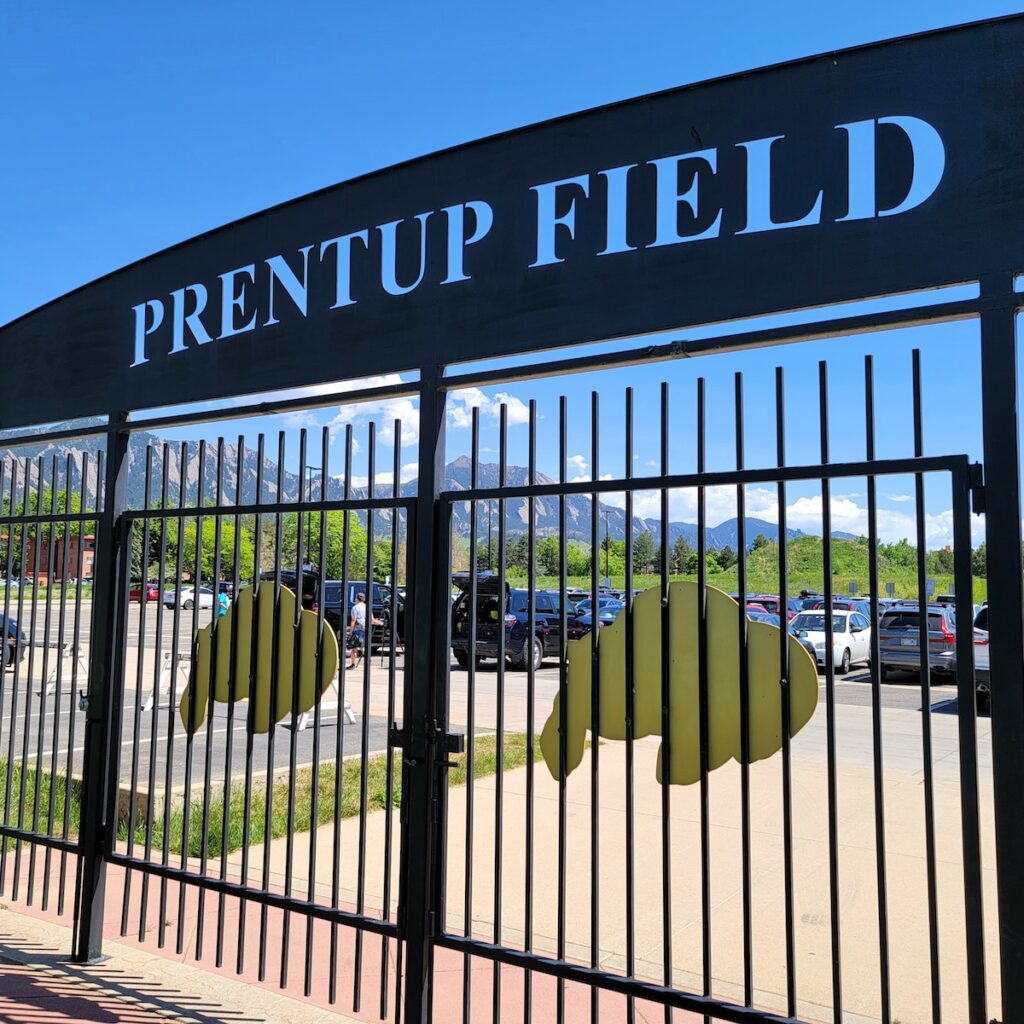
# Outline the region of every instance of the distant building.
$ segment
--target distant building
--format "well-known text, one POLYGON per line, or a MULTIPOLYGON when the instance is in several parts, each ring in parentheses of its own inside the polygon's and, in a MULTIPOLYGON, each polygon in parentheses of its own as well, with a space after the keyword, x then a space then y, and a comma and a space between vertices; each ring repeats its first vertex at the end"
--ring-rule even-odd
MULTIPOLYGON (((74 578, 91 581, 94 573, 95 551, 95 535, 87 534, 82 537, 71 535, 66 538, 52 537, 53 557, 53 579, 57 581, 74 578)), ((38 540, 38 580, 46 581, 49 575, 51 538, 44 533, 38 540)), ((30 535, 27 539, 25 554, 22 564, 22 576, 35 574, 37 537, 30 535)))

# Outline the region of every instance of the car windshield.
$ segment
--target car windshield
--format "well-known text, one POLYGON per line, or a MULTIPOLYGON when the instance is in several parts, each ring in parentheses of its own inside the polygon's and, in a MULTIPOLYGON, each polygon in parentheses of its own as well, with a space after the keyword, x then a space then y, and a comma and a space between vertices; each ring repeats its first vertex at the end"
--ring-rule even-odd
MULTIPOLYGON (((887 612, 881 619, 880 628, 884 630, 918 630, 920 625, 920 613, 916 610, 904 610, 896 612, 887 612)), ((928 631, 940 631, 942 615, 937 613, 928 613, 928 631)))
MULTIPOLYGON (((804 612, 794 618, 791 625, 796 631, 803 630, 814 632, 824 632, 826 628, 825 613, 810 613, 804 612)), ((833 614, 833 632, 846 632, 846 615, 833 614)))

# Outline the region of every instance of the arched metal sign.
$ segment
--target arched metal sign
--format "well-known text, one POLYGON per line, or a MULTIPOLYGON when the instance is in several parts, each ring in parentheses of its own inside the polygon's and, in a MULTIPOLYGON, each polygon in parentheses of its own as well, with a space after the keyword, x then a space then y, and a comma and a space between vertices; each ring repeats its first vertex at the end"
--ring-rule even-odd
POLYGON ((1017 224, 1024 193, 1021 144, 1024 103, 1024 20, 1012 19, 837 53, 627 101, 477 142, 361 177, 223 227, 109 275, 0 329, 5 386, 0 427, 127 408, 164 405, 340 379, 356 361, 367 374, 417 367, 428 350, 449 362, 555 347, 964 280, 1004 267, 1021 253, 1017 224))

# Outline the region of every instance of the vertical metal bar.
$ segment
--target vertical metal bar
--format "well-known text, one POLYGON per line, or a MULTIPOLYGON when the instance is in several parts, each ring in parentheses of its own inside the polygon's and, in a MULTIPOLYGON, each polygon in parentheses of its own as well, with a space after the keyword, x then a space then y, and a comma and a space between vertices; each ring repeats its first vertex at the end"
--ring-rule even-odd
MULTIPOLYGON (((7 777, 4 782, 3 811, 4 824, 10 824, 10 796, 13 785, 17 730, 17 702, 18 690, 22 681, 22 655, 14 658, 14 677, 11 682, 10 695, 10 733, 7 744, 7 777)), ((28 457, 25 461, 25 482, 22 488, 22 516, 28 515, 32 476, 31 463, 28 457)), ((0 840, 0 895, 4 891, 7 869, 7 836, 0 840)), ((25 564, 29 526, 23 519, 22 526, 22 548, 17 560, 19 574, 25 576, 25 564)), ((25 586, 19 586, 17 590, 17 624, 25 623, 25 586)), ((29 644, 35 643, 35 638, 30 635, 29 644)), ((13 512, 14 506, 13 499, 10 506, 13 512)), ((28 701, 29 692, 24 698, 28 701)))
MULTIPOLYGON (((189 650, 193 650, 199 625, 200 588, 203 581, 203 504, 206 494, 206 441, 202 439, 199 443, 199 465, 196 486, 196 570, 193 582, 193 623, 191 621, 189 650)), ((183 807, 181 821, 181 871, 188 870, 188 849, 190 841, 191 809, 191 777, 193 773, 193 752, 196 735, 192 724, 196 721, 196 686, 188 686, 188 727, 185 731, 185 773, 183 807)), ((176 949, 179 955, 184 952, 185 932, 185 906, 186 884, 183 877, 178 886, 178 921, 176 949)), ((174 609, 175 643, 173 655, 177 656, 177 628, 182 602, 180 596, 175 591, 174 609)), ((178 548, 184 548, 184 530, 178 533, 178 548)), ((191 670, 194 674, 200 670, 195 659, 190 659, 191 670)), ((198 933, 202 933, 203 924, 201 920, 196 925, 198 933)), ((204 804, 207 797, 203 794, 204 804)))
MULTIPOLYGON (((591 967, 596 970, 600 963, 600 779, 599 766, 600 704, 600 669, 598 659, 598 634, 600 627, 599 589, 594 586, 592 596, 591 662, 591 711, 590 728, 591 735, 590 760, 591 769, 590 874, 590 925, 591 967)), ((600 479, 600 415, 599 394, 595 389, 591 396, 591 437, 592 481, 600 479)), ((627 512, 626 521, 626 584, 630 601, 632 588, 632 520, 627 512)), ((596 1023, 599 1016, 599 988, 591 985, 590 992, 591 1021, 596 1023)), ((566 609, 562 608, 561 653, 563 662, 568 657, 565 648, 567 634, 566 609)), ((591 496, 592 511, 599 508, 599 495, 594 491, 591 496)), ((595 563, 596 549, 592 549, 592 584, 596 578, 595 563)), ((562 601, 566 601, 563 572, 562 601)))
MULTIPOLYGON (((150 543, 150 519, 147 515, 143 522, 142 556, 140 570, 140 600, 139 625, 135 688, 136 692, 132 728, 132 747, 129 783, 129 802, 127 828, 127 857, 132 858, 135 851, 135 834, 137 829, 139 761, 143 702, 143 679, 145 659, 146 618, 148 581, 148 555, 150 543)), ((133 875, 130 868, 125 871, 120 932, 122 937, 127 936, 133 875)), ((144 509, 148 511, 151 504, 152 444, 147 444, 144 471, 144 509)), ((152 790, 148 795, 146 812, 147 820, 151 819, 152 809, 152 790)), ((151 751, 155 740, 155 733, 151 738, 151 751)), ((153 698, 156 704, 156 695, 154 691, 153 698)))
MULTIPOLYGON (((464 935, 470 936, 472 924, 474 827, 475 795, 474 777, 475 771, 476 691, 478 610, 478 579, 477 500, 470 503, 470 539, 469 550, 470 586, 468 594, 469 606, 469 659, 467 669, 466 797, 465 840, 464 935)), ((474 406, 471 413, 471 489, 479 487, 479 406, 474 406)), ((464 1024, 470 1024, 471 982, 471 959, 466 953, 463 958, 463 999, 462 1014, 464 1024)), ((504 615, 503 601, 499 598, 501 629, 504 615)))
MULTIPOLYGON (((783 843, 787 1012, 792 1018, 797 1014, 794 897, 792 782, 791 741, 792 732, 788 616, 787 499, 786 483, 781 480, 777 482, 778 514, 780 643, 780 686, 783 806, 783 843)), ((780 365, 776 370, 775 394, 776 412, 776 462, 780 469, 786 465, 785 410, 784 379, 783 369, 780 365)))
MULTIPOLYGON (((711 868, 709 788, 709 762, 710 758, 708 646, 707 625, 706 505, 705 486, 700 483, 697 490, 697 551, 698 555, 697 584, 699 752, 700 759, 701 877, 702 931, 702 990, 704 995, 712 995, 712 948, 711 937, 712 915, 710 876, 711 868)), ((706 406, 705 379, 701 376, 697 379, 696 414, 696 459, 698 477, 706 472, 706 406)), ((708 1024, 710 1018, 705 1015, 704 1022, 708 1024)))
POLYGON ((1022 592, 1020 458, 1017 380, 1016 319, 1019 297, 1013 293, 1013 276, 1007 272, 981 280, 980 316, 983 437, 985 465, 987 576, 990 595, 990 673, 1000 684, 991 688, 991 716, 999 922, 1002 1010, 1005 1021, 1024 1020, 1024 876, 1019 868, 1024 862, 1024 720, 1024 596, 1022 592))
MULTIPOLYGON (((301 509, 302 487, 307 475, 306 470, 307 429, 302 427, 299 432, 299 509, 296 514, 296 544, 295 553, 296 595, 294 616, 291 624, 293 641, 291 677, 290 715, 288 766, 288 790, 286 804, 286 819, 284 896, 291 896, 294 864, 295 800, 297 757, 299 682, 301 670, 301 654, 300 633, 305 593, 304 513, 301 509)), ((283 914, 279 979, 279 985, 283 990, 287 985, 289 958, 291 912, 286 909, 283 914)), ((371 466, 370 484, 371 494, 373 478, 371 466)))
POLYGON ((435 693, 435 687, 444 681, 449 653, 440 642, 450 616, 448 608, 436 609, 433 594, 447 594, 450 583, 439 577, 447 565, 448 537, 448 516, 441 512, 439 496, 444 480, 445 396, 439 387, 443 367, 428 366, 421 368, 418 490, 415 515, 413 586, 413 616, 407 619, 407 649, 413 652, 405 690, 405 728, 414 749, 405 753, 406 769, 403 781, 403 806, 409 807, 404 821, 402 922, 404 926, 406 958, 405 1012, 406 1024, 426 1024, 432 999, 431 966, 433 901, 436 888, 434 865, 436 845, 444 829, 443 787, 437 819, 434 815, 435 776, 428 734, 444 695, 435 693))
MULTIPOLYGON (((63 656, 66 634, 66 618, 68 587, 68 567, 70 555, 70 537, 72 525, 69 520, 64 522, 61 552, 61 576, 62 580, 57 632, 57 656, 54 680, 54 719, 50 763, 50 785, 46 834, 53 836, 54 832, 57 791, 57 772, 61 730, 61 702, 64 677, 64 660, 63 656)), ((66 454, 64 480, 64 512, 71 515, 72 503, 72 457, 70 452, 66 454)), ((45 852, 42 908, 44 912, 48 909, 53 848, 47 847, 45 852)), ((64 804, 72 799, 72 777, 69 772, 64 779, 64 804)), ((83 524, 80 520, 75 525, 79 535, 79 546, 82 545, 83 524)), ((3 468, 0 463, 0 495, 3 490, 2 476, 3 468)), ((82 587, 76 575, 76 591, 82 587)), ((78 655, 76 649, 73 657, 77 660, 78 655)), ((0 709, 0 721, 2 721, 2 709, 0 709)))
POLYGON ((986 1001, 984 912, 981 865, 975 675, 973 644, 973 584, 971 566, 971 533, 969 517, 969 478, 966 470, 954 472, 952 479, 953 500, 954 566, 956 618, 956 672, 960 766, 961 817, 964 883, 969 1024, 986 1024, 986 1001))
MULTIPOLYGON (((253 698, 247 704, 243 807, 241 866, 241 884, 247 887, 249 880, 249 868, 253 787, 253 766, 256 702, 253 698)), ((250 653, 250 677, 248 681, 251 693, 255 694, 258 653, 260 649, 260 633, 258 605, 262 559, 263 515, 257 510, 254 516, 254 546, 252 612, 252 633, 250 653)), ((259 433, 257 438, 255 494, 254 503, 258 509, 263 501, 264 480, 265 434, 259 433)), ((236 972, 241 975, 244 971, 247 900, 240 899, 237 944, 236 972)))
MULTIPOLYGON (((842 1024, 841 959, 838 844, 838 808, 836 752, 835 687, 830 485, 830 478, 822 476, 823 589, 824 593, 826 700, 829 866, 833 1015, 835 1024, 842 1024)), ((819 361, 819 412, 820 458, 823 468, 829 461, 828 385, 826 361, 819 361)))
MULTIPOLYGON (((346 509, 343 514, 342 559, 342 568, 339 642, 342 646, 339 669, 339 687, 338 692, 339 712, 335 754, 336 767, 334 801, 334 826, 331 895, 331 907, 338 908, 340 900, 341 838, 343 769, 346 685, 347 651, 344 645, 351 610, 349 606, 349 561, 350 511, 346 509)), ((333 1004, 337 997, 338 924, 332 921, 330 933, 329 1003, 333 1004)), ((353 429, 351 423, 345 426, 343 499, 347 501, 350 497, 353 459, 353 429)))
MULTIPOLYGON (((322 680, 324 659, 324 631, 331 627, 325 621, 326 590, 325 585, 325 561, 327 542, 327 512, 322 508, 318 515, 319 525, 317 571, 319 594, 316 612, 317 626, 313 719, 312 775, 311 786, 307 902, 313 904, 316 899, 316 887, 320 786, 320 760, 321 756, 320 731, 322 720, 322 680)), ((306 919, 304 993, 308 998, 312 993, 312 967, 314 955, 314 918, 309 914, 306 919)), ((321 432, 320 483, 320 505, 326 501, 326 483, 329 478, 330 434, 328 427, 323 427, 321 432)), ((343 718, 343 707, 339 702, 338 711, 339 719, 343 718)), ((335 763, 335 771, 341 771, 341 761, 335 763)), ((311 484, 306 499, 312 501, 311 484)), ((309 551, 306 558, 312 563, 309 551)))
MULTIPOLYGON (((527 740, 525 813, 524 890, 525 897, 524 918, 524 950, 530 953, 533 945, 533 878, 534 856, 534 767, 536 694, 536 665, 531 657, 527 665, 527 740)), ((527 553, 527 629, 530 636, 536 635, 536 500, 531 496, 528 504, 527 535, 528 548, 527 553)), ((536 486, 537 468, 537 408, 535 399, 530 399, 528 410, 528 482, 530 487, 536 486)), ((532 972, 527 969, 524 973, 524 1024, 530 1024, 532 1017, 532 972)))
MULTIPOLYGON (((19 778, 17 826, 19 830, 25 828, 26 791, 30 760, 30 739, 32 731, 32 680, 34 675, 36 651, 38 646, 36 635, 40 560, 41 520, 37 518, 34 524, 32 566, 33 580, 29 632, 29 644, 24 707, 24 718, 22 724, 22 747, 21 766, 19 778)), ((42 498, 44 474, 44 460, 42 455, 37 458, 35 503, 32 510, 37 516, 42 516, 42 498)), ((12 888, 12 899, 18 901, 20 871, 23 843, 19 838, 15 843, 12 888)), ((32 903, 30 891, 27 902, 32 903)))
MULTIPOLYGON (((14 535, 16 528, 16 483, 18 475, 18 460, 14 456, 11 461, 10 488, 10 496, 8 502, 9 521, 5 523, 6 556, 5 560, 3 612, 4 623, 10 619, 11 591, 10 583, 13 569, 14 535)), ((3 726, 6 720, 4 714, 4 698, 7 686, 0 684, 0 749, 2 749, 3 726)), ((7 463, 5 459, 0 464, 0 505, 2 505, 4 479, 7 463)), ((0 876, 2 874, 6 853, 6 839, 0 839, 0 876)), ((13 760, 8 757, 6 774, 5 787, 9 786, 13 770, 13 760)), ((21 659, 20 639, 15 650, 13 670, 21 659)), ((7 811, 8 801, 5 799, 5 808, 1 819, 4 824, 8 824, 7 811)), ((0 672, 6 673, 6 664, 0 658, 0 672)), ((14 731, 14 717, 10 721, 12 739, 14 731)), ((12 688, 12 703, 17 699, 12 688)), ((0 882, 0 895, 3 891, 2 880, 0 882)))
MULTIPOLYGON (((171 615, 170 677, 167 693, 167 742, 164 749, 164 794, 170 793, 174 775, 174 740, 176 714, 175 697, 179 667, 178 644, 181 619, 178 602, 176 600, 171 615)), ((181 568, 184 554, 185 521, 183 517, 164 520, 160 540, 160 606, 157 610, 157 647, 155 656, 160 658, 164 612, 167 547, 167 527, 174 523, 177 540, 174 547, 174 587, 181 579, 181 568)), ((157 931, 157 945, 162 949, 167 939, 167 879, 161 876, 157 931)), ((183 509, 187 501, 185 484, 188 462, 188 441, 182 441, 178 451, 178 508, 183 509)), ((164 834, 160 849, 160 863, 166 866, 171 861, 171 800, 164 799, 164 834)), ((170 449, 164 444, 164 481, 162 485, 165 504, 168 492, 166 479, 170 466, 170 449)), ((144 913, 139 922, 141 934, 139 941, 145 937, 144 913)), ((145 903, 146 876, 142 876, 142 902, 145 903)), ((159 705, 159 693, 154 690, 154 715, 159 705)), ((154 672, 158 672, 155 661, 154 672)))
MULTIPOLYGON (((744 1000, 746 1006, 753 1004, 753 974, 751 854, 750 809, 750 707, 746 604, 747 600, 745 506, 745 488, 741 484, 737 488, 737 550, 739 666, 741 813, 741 858, 744 1000)), ((741 372, 736 372, 734 382, 736 469, 745 469, 744 456, 743 379, 741 372)))
MULTIPOLYGON (((625 687, 625 857, 626 977, 635 976, 635 819, 634 764, 635 663, 633 605, 633 572, 632 557, 627 557, 625 567, 626 604, 623 612, 626 632, 624 681, 625 687)), ((631 479, 633 475, 634 447, 634 397, 632 386, 625 389, 625 478, 631 479)), ((596 595, 595 583, 598 573, 598 517, 595 513, 592 537, 592 589, 596 595)), ((633 517, 633 490, 627 489, 625 493, 625 519, 631 537, 633 517)), ((662 491, 662 550, 666 551, 668 522, 666 515, 667 491, 662 491)), ((628 1024, 635 1022, 635 1000, 630 995, 626 1003, 626 1017, 628 1024)), ((667 410, 662 402, 662 443, 666 441, 665 431, 667 410)), ((667 575, 663 573, 662 597, 667 597, 667 575)), ((664 617, 662 627, 662 642, 666 638, 664 617)), ((600 478, 595 467, 594 479, 600 478)), ((667 957, 671 964, 671 952, 667 957)), ((596 437, 594 446, 596 459, 596 437)))
MULTIPOLYGON (((211 609, 211 650, 204 761, 199 874, 207 876, 209 851, 209 829, 213 794, 212 775, 214 722, 216 710, 215 692, 216 672, 221 644, 225 642, 216 626, 222 551, 222 535, 220 509, 223 503, 224 438, 219 436, 216 445, 214 535, 214 544, 211 589, 214 593, 211 609)), ((198 528, 197 535, 196 580, 194 585, 193 620, 190 649, 194 654, 202 605, 203 561, 203 530, 198 528)), ((203 952, 206 888, 199 887, 196 923, 196 959, 201 960, 203 952)), ((222 933, 218 922, 215 946, 221 945, 222 933)), ((193 671, 198 672, 197 664, 193 671)), ((223 796, 227 796, 226 787, 223 796)))
MULTIPOLYGON (((662 487, 660 508, 662 543, 661 572, 661 650, 660 675, 661 773, 660 801, 661 819, 663 983, 668 987, 673 985, 672 900, 673 889, 671 811, 671 716, 672 690, 671 669, 672 645, 668 552, 670 511, 668 490, 662 487)), ((627 557, 627 570, 627 705, 628 724, 626 753, 627 769, 627 828, 630 835, 627 851, 627 872, 630 876, 627 900, 627 972, 632 975, 635 969, 632 941, 633 865, 633 719, 635 695, 632 601, 632 557, 627 557)), ((662 381, 660 392, 660 468, 663 478, 670 473, 670 395, 668 381, 662 381)), ((630 388, 627 393, 627 412, 626 474, 632 476, 633 425, 632 420, 633 396, 630 388)), ((664 1021, 669 1024, 674 1014, 667 1005, 664 1009, 664 1021)), ((633 507, 630 499, 626 518, 631 530, 633 507)), ((633 1018, 633 1005, 627 1005, 627 1017, 633 1018)))
MULTIPOLYGON (((235 713, 238 696, 238 669, 239 615, 233 611, 231 616, 227 718, 225 744, 220 856, 220 878, 226 881, 232 794, 235 713)), ((240 586, 241 531, 242 525, 240 516, 234 515, 230 604, 237 602, 240 586)), ((246 449, 244 436, 239 434, 236 445, 235 502, 236 507, 242 503, 242 482, 244 478, 246 449)), ((218 899, 215 963, 219 967, 223 965, 225 912, 226 908, 225 894, 220 893, 218 899)), ((219 570, 214 579, 214 606, 211 614, 212 620, 215 624, 220 620, 219 607, 221 582, 219 570)), ((222 493, 218 500, 219 507, 224 499, 222 493)), ((212 687, 210 705, 213 708, 212 687)), ((212 730, 212 712, 209 726, 212 730)))
MULTIPOLYGON (((371 667, 374 618, 373 608, 374 576, 374 510, 372 505, 367 509, 365 578, 366 598, 364 640, 362 712, 361 731, 359 821, 357 859, 357 889, 356 912, 363 915, 365 907, 365 885, 368 797, 368 777, 371 667)), ((361 1001, 363 929, 357 929, 355 936, 353 999, 353 1012, 359 1012, 361 1001)), ((376 481, 376 444, 375 423, 368 423, 367 447, 368 498, 374 500, 376 481)))
MULTIPOLYGON (((49 675, 49 655, 51 640, 52 612, 52 597, 54 586, 54 576, 56 539, 54 518, 57 514, 57 455, 51 455, 49 524, 47 534, 47 584, 44 613, 43 640, 44 645, 41 672, 40 697, 31 831, 35 834, 39 831, 43 770, 43 760, 47 711, 47 694, 49 675)), ((35 886, 37 843, 30 844, 28 878, 28 905, 31 905, 35 886)), ((44 903, 47 895, 44 889, 43 898, 44 903)), ((39 514, 44 514, 42 507, 39 514)))
MULTIPOLYGON (((925 833, 932 1017, 934 1024, 941 1020, 941 1000, 935 840, 934 779, 931 719, 931 686, 929 617, 927 583, 924 477, 922 473, 915 473, 915 480, 920 676, 922 703, 922 746, 925 816, 925 833)), ((915 348, 912 352, 914 451, 915 459, 923 456, 923 419, 921 381, 920 350, 915 348)))
MULTIPOLYGON (((568 823, 567 790, 568 679, 566 659, 563 651, 559 660, 559 748, 558 815, 557 892, 557 921, 556 956, 560 961, 566 958, 566 935, 567 831, 568 823)), ((564 613, 565 591, 567 514, 565 493, 559 493, 559 574, 560 600, 564 613)), ((564 486, 567 479, 567 426, 568 412, 566 395, 559 398, 559 483, 564 486)), ((561 1024, 565 1018, 565 982, 560 977, 556 984, 556 1020, 561 1024)))
MULTIPOLYGON (((502 940, 502 869, 504 794, 503 772, 506 633, 504 617, 509 610, 502 601, 498 637, 498 650, 496 696, 495 798, 493 940, 495 945, 500 945, 502 940)), ((505 557, 505 500, 501 497, 498 501, 498 549, 497 553, 499 594, 504 595, 506 588, 505 557)), ((502 402, 499 411, 499 456, 498 487, 506 487, 507 444, 507 404, 502 402)), ((501 992, 501 963, 495 960, 493 967, 492 1002, 492 1017, 495 1024, 500 1021, 501 992)), ((527 636, 527 663, 533 660, 533 633, 527 636)), ((488 540, 490 560, 490 536, 488 540)))
MULTIPOLYGON (((68 794, 63 807, 62 836, 66 841, 70 834, 71 809, 72 801, 71 797, 76 733, 76 712, 78 708, 77 684, 78 680, 79 660, 77 654, 72 663, 68 699, 69 726, 67 748, 67 764, 68 794)), ((81 651, 81 614, 84 567, 84 532, 87 524, 81 523, 76 574, 79 583, 76 587, 72 631, 73 641, 76 652, 81 651)), ((58 893, 58 915, 63 913, 66 890, 67 853, 62 849, 60 857, 60 877, 58 893)), ((87 510, 89 465, 89 453, 84 453, 82 457, 82 473, 80 491, 80 507, 83 512, 87 510)), ((102 457, 97 457, 98 474, 102 465, 102 457)), ((74 912, 77 916, 77 901, 74 912)))
MULTIPOLYGON (((399 609, 398 601, 401 510, 395 506, 391 513, 391 554, 389 634, 388 691, 388 704, 386 721, 389 726, 394 722, 396 709, 396 667, 399 609)), ((391 920, 392 852, 393 835, 394 763, 394 749, 389 743, 385 754, 386 772, 384 862, 382 903, 384 920, 391 920)), ((399 498, 401 491, 402 422, 396 418, 393 428, 392 498, 399 498)), ((385 935, 382 939, 381 964, 380 1017, 386 1018, 388 1011, 389 937, 385 935)))
MULTIPOLYGON (((273 804, 275 773, 275 736, 277 725, 276 718, 279 701, 280 675, 279 654, 281 627, 281 578, 283 514, 279 510, 274 514, 273 603, 271 658, 270 709, 267 742, 265 789, 264 834, 261 887, 265 891, 269 891, 271 866, 271 841, 273 837, 273 804)), ((258 980, 265 981, 268 938, 268 906, 262 902, 260 909, 259 947, 258 958, 258 980)), ((275 495, 279 503, 284 492, 284 466, 286 451, 286 437, 283 429, 278 435, 277 473, 275 495)), ((301 585, 297 600, 301 603, 301 585)))
POLYGON ((111 778, 111 753, 107 740, 109 725, 120 712, 117 665, 120 640, 114 599, 121 559, 128 556, 114 530, 125 503, 128 472, 129 434, 127 428, 128 413, 112 414, 107 434, 107 460, 103 507, 98 516, 97 542, 93 598, 94 621, 89 674, 89 702, 86 717, 82 802, 80 820, 81 873, 76 962, 87 962, 101 956, 107 849, 109 845, 108 825, 116 823, 117 777, 111 778), (113 823, 108 816, 113 809, 113 823))
MULTIPOLYGON (((877 549, 878 545, 876 477, 869 474, 867 481, 869 570, 869 587, 871 598, 871 645, 872 735, 876 862, 876 882, 878 913, 881 1022, 887 1024, 891 1022, 891 1003, 888 934, 888 912, 884 796, 882 708, 878 591, 879 587, 877 549)), ((865 355, 866 459, 875 461, 875 429, 873 357, 865 355)))

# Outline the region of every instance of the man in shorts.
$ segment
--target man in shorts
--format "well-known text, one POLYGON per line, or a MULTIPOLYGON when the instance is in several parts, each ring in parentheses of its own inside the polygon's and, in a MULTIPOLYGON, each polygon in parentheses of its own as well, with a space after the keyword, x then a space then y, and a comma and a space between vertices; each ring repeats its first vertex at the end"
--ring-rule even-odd
MULTIPOLYGON (((355 602, 351 610, 349 630, 348 669, 354 668, 360 656, 364 653, 365 643, 367 611, 365 593, 359 592, 356 596, 355 602)), ((372 618, 372 625, 377 626, 382 624, 380 619, 372 618)))

